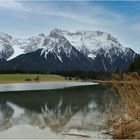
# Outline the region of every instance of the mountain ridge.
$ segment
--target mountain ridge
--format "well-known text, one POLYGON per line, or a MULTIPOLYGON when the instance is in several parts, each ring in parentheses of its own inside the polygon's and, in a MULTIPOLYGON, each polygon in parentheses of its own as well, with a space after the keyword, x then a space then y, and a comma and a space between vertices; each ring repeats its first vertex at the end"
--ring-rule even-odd
POLYGON ((18 39, 11 36, 5 33, 0 33, 0 59, 4 59, 8 62, 4 63, 0 69, 9 68, 8 65, 12 66, 11 65, 12 61, 15 62, 13 66, 15 70, 17 63, 22 63, 25 68, 26 66, 21 62, 23 61, 21 55, 24 56, 25 62, 28 57, 29 59, 29 54, 33 56, 32 53, 36 53, 38 58, 37 62, 39 66, 39 60, 45 62, 41 68, 46 70, 45 65, 48 67, 48 71, 53 71, 53 68, 49 69, 50 66, 48 64, 54 63, 54 70, 70 70, 72 67, 72 70, 76 69, 102 71, 114 71, 118 66, 122 70, 126 70, 128 66, 133 60, 136 54, 131 48, 127 48, 120 44, 120 42, 110 34, 105 32, 99 31, 87 31, 81 30, 83 31, 70 32, 65 30, 57 29, 53 29, 47 36, 42 33, 37 36, 31 37, 27 39, 18 39))

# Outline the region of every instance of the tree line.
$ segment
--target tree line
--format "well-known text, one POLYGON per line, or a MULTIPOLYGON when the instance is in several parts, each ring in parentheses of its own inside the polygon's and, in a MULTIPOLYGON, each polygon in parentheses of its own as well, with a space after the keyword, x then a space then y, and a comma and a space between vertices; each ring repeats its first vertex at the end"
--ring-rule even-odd
POLYGON ((101 79, 99 80, 109 79, 107 80, 111 79, 111 73, 109 72, 105 72, 89 71, 78 70, 74 71, 57 71, 53 72, 41 71, 37 71, 27 70, 29 71, 23 70, 19 70, 15 69, 17 70, 0 70, 0 74, 57 74, 65 77, 66 78, 70 77, 74 77, 78 79, 84 79, 82 80, 91 79, 101 79))
POLYGON ((129 65, 128 70, 130 72, 134 72, 134 71, 139 73, 140 75, 140 55, 137 55, 134 59, 134 61, 129 65))
POLYGON ((89 79, 94 80, 92 79, 96 80, 100 80, 98 79, 102 80, 106 79, 110 80, 112 77, 110 72, 104 72, 90 71, 86 71, 78 70, 80 71, 76 70, 78 71, 64 71, 54 72, 50 74, 58 74, 65 77, 74 77, 79 79, 83 79, 84 80, 89 79))

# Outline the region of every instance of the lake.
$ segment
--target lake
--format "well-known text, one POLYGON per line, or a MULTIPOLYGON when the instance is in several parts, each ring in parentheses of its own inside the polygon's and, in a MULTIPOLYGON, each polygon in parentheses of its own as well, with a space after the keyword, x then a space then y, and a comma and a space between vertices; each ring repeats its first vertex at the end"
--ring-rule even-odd
POLYGON ((37 90, 43 90, 47 89, 45 90, 54 89, 59 89, 69 87, 82 86, 91 85, 95 85, 99 83, 83 82, 38 82, 36 83, 16 83, 4 84, 0 84, 0 92, 11 91, 22 91, 37 90))
MULTIPOLYGON (((16 88, 10 88, 15 91, 8 92, 5 91, 5 87, 0 89, 1 90, 0 97, 0 138, 6 138, 7 134, 3 135, 3 133, 17 126, 22 125, 29 125, 36 128, 36 127, 43 132, 47 128, 49 128, 51 132, 58 136, 63 134, 63 136, 70 133, 74 134, 73 130, 99 133, 106 128, 105 119, 104 115, 107 107, 108 109, 113 104, 117 104, 120 102, 120 98, 117 93, 115 89, 110 85, 106 86, 99 85, 91 83, 84 83, 76 82, 72 84, 62 82, 55 84, 51 82, 46 86, 42 82, 41 88, 36 88, 39 86, 33 84, 31 89, 29 92, 27 87, 22 86, 22 88, 28 91, 18 91, 22 89, 15 85, 18 87, 16 92, 16 88)), ((28 136, 24 138, 37 138, 32 135, 32 137, 28 136)), ((96 138, 105 138, 104 136, 100 135, 96 138)), ((46 138, 43 134, 38 138, 46 138)), ((11 89, 8 87, 8 91, 11 89)), ((50 138, 48 134, 47 138, 50 138)))

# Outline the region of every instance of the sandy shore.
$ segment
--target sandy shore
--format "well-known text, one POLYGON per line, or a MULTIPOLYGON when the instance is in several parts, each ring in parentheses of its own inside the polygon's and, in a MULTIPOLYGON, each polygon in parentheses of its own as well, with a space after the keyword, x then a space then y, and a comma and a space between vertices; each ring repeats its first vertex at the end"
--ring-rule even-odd
POLYGON ((74 129, 71 130, 67 133, 62 133, 58 134, 54 133, 48 128, 42 129, 37 128, 39 127, 34 127, 30 125, 26 124, 24 125, 17 125, 4 131, 0 132, 0 139, 31 139, 52 139, 63 140, 61 139, 70 140, 68 139, 75 140, 82 140, 89 139, 87 140, 100 139, 106 138, 108 139, 112 138, 110 136, 106 136, 101 133, 103 132, 97 131, 93 132, 87 131, 78 130, 74 129))
POLYGON ((41 129, 37 128, 39 127, 34 127, 30 125, 26 124, 24 125, 18 125, 8 129, 9 130, 7 130, 0 132, 0 139, 34 139, 32 138, 38 139, 42 139, 46 138, 53 139, 59 139, 63 137, 55 134, 56 133, 51 132, 49 128, 41 129))

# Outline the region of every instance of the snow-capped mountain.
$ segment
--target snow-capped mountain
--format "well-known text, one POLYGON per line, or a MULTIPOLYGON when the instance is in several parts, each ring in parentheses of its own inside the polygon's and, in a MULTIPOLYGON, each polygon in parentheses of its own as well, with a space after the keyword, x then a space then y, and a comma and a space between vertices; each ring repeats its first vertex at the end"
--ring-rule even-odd
POLYGON ((120 48, 119 49, 120 51, 124 51, 125 48, 121 45, 117 39, 113 37, 108 33, 103 32, 99 31, 78 31, 74 33, 64 30, 56 29, 54 31, 57 33, 62 35, 66 37, 73 46, 74 46, 80 51, 86 55, 87 55, 92 58, 94 59, 95 56, 99 49, 100 51, 101 47, 103 49, 107 51, 108 51, 114 47, 120 48), (94 54, 95 52, 95 55, 94 54))
POLYGON ((0 33, 0 59, 4 59, 8 61, 0 68, 9 69, 9 68, 18 69, 43 70, 50 71, 73 70, 75 69, 104 71, 114 71, 118 67, 123 70, 127 69, 128 65, 132 62, 134 57, 136 54, 131 48, 127 48, 120 44, 118 40, 111 35, 111 34, 99 31, 78 31, 73 33, 65 30, 55 29, 50 32, 48 36, 46 36, 42 33, 36 36, 26 39, 20 39, 14 38, 9 35, 5 33, 0 33))
POLYGON ((87 57, 84 56, 84 54, 80 53, 76 48, 72 46, 66 38, 60 35, 59 35, 52 31, 44 40, 43 44, 37 49, 36 48, 29 52, 25 54, 20 55, 17 57, 11 60, 6 62, 4 66, 5 69, 14 69, 23 70, 42 71, 46 71, 50 72, 54 71, 64 71, 79 70, 83 70, 88 69, 89 71, 92 67, 90 66, 90 62, 87 57))
POLYGON ((116 67, 118 67, 123 70, 125 70, 131 61, 132 61, 136 54, 132 49, 124 47, 125 46, 121 45, 119 41, 110 34, 105 32, 97 31, 78 31, 74 33, 64 30, 56 29, 54 31, 58 34, 65 36, 72 45, 86 56, 92 58, 94 61, 93 66, 95 69, 96 70, 112 71, 116 69, 116 67))
POLYGON ((42 45, 44 41, 45 37, 45 35, 41 34, 40 34, 37 36, 26 39, 22 39, 14 38, 9 35, 5 33, 2 33, 1 31, 0 36, 0 58, 3 58, 7 60, 10 60, 22 54, 29 53, 27 52, 32 52, 38 50, 42 45))
POLYGON ((42 50, 41 55, 45 54, 44 55, 44 56, 47 60, 47 55, 49 54, 53 54, 55 56, 63 63, 63 61, 65 61, 63 57, 64 55, 68 58, 72 58, 73 57, 77 58, 77 61, 80 57, 77 56, 80 54, 78 50, 73 47, 65 37, 56 33, 57 32, 52 31, 49 35, 49 36, 46 37, 42 46, 42 50))
POLYGON ((8 59, 12 54, 13 56, 14 51, 10 42, 12 38, 12 37, 7 34, 3 33, 0 33, 0 59, 3 59, 1 58, 6 59, 8 59))
POLYGON ((36 36, 26 39, 20 39, 14 38, 11 40, 11 44, 14 50, 14 52, 12 56, 7 59, 8 60, 10 60, 22 54, 23 54, 35 51, 39 49, 40 49, 40 48, 42 45, 44 41, 45 37, 46 36, 42 34, 38 34, 40 35, 36 36))

